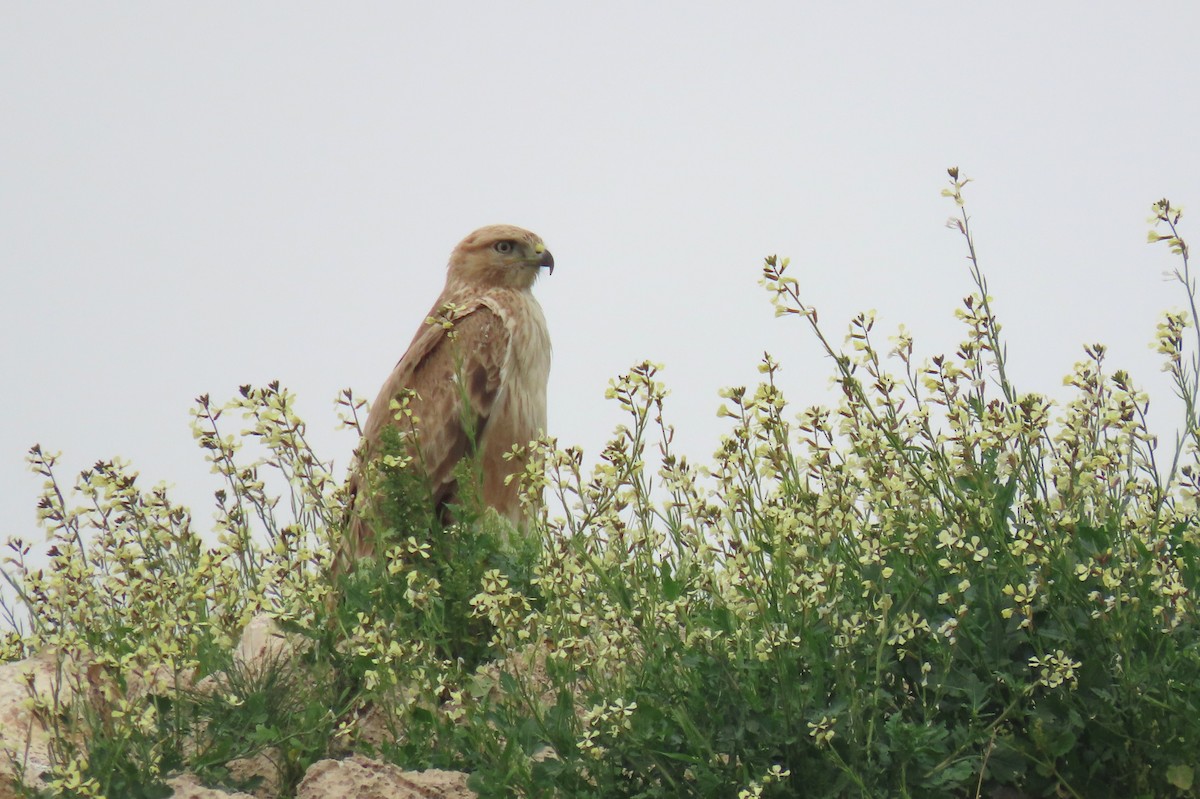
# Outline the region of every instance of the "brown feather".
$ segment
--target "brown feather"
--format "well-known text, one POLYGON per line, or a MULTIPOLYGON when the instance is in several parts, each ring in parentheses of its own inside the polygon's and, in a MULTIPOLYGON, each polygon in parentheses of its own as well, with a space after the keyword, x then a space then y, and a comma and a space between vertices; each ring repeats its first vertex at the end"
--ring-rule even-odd
POLYGON ((551 346, 540 306, 529 290, 540 267, 554 265, 537 236, 513 226, 490 226, 468 236, 451 255, 446 287, 429 315, 435 321, 421 325, 406 352, 382 386, 365 423, 358 467, 349 481, 354 511, 341 552, 333 565, 335 574, 352 570, 354 561, 374 551, 374 534, 363 517, 366 502, 363 465, 376 456, 382 430, 397 423, 389 404, 404 388, 416 392, 410 403, 419 444, 415 455, 427 475, 436 509, 445 517, 446 507, 457 499, 455 467, 465 455, 478 451, 482 472, 482 501, 519 526, 523 521, 517 480, 505 485, 507 476, 525 468, 522 462, 503 460, 514 444, 524 445, 544 432, 546 421, 545 396, 551 346), (496 252, 497 241, 515 241, 512 254, 496 252), (449 330, 437 319, 450 322, 449 330))

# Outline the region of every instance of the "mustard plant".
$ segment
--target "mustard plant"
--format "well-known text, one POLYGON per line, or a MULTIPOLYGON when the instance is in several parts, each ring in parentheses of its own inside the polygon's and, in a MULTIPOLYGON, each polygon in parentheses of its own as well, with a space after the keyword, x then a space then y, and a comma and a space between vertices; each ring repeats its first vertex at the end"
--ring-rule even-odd
MULTIPOLYGON (((197 533, 190 514, 117 461, 99 463, 67 489, 54 473, 55 456, 33 449, 30 464, 47 480, 40 511, 52 545, 47 567, 32 566, 27 542, 11 541, 3 573, 21 607, 4 607, 3 660, 53 648, 62 672, 62 691, 42 703, 55 740, 49 791, 60 796, 160 796, 163 775, 188 765, 220 780, 230 760, 269 751, 280 766, 284 795, 308 763, 325 753, 364 750, 409 767, 467 768, 480 795, 566 797, 1195 796, 1195 754, 1200 740, 1200 668, 1195 599, 1200 477, 1200 321, 1180 210, 1164 199, 1153 206, 1151 241, 1169 244, 1188 308, 1163 315, 1154 339, 1180 400, 1183 422, 1169 451, 1147 427, 1148 397, 1099 344, 1088 344, 1066 378, 1066 401, 1023 390, 1010 379, 1003 334, 965 211, 966 178, 952 168, 944 194, 956 207, 949 225, 966 244, 971 289, 956 312, 964 335, 953 351, 922 359, 905 328, 882 341, 872 313, 854 316, 841 343, 826 334, 785 258, 767 257, 761 277, 778 316, 806 327, 828 354, 838 392, 833 406, 789 407, 780 386, 781 360, 764 354, 759 385, 724 389, 718 413, 727 425, 709 464, 697 465, 677 452, 659 366, 643 362, 611 382, 608 393, 625 418, 589 470, 582 451, 547 438, 513 452, 533 528, 517 532, 485 510, 468 489, 449 520, 434 512, 403 435, 387 440, 367 482, 373 502, 355 509, 331 466, 311 452, 291 395, 274 382, 218 407, 202 396, 193 415, 196 437, 220 478, 213 541, 197 533), (309 643, 293 659, 252 675, 241 672, 229 653, 241 627, 263 611, 309 643), (334 585, 328 569, 351 512, 370 513, 377 551, 334 585), (201 696, 188 689, 207 674, 222 688, 201 696), (358 721, 380 719, 385 731, 367 734, 358 721)), ((364 404, 347 391, 337 399, 343 423, 357 433, 364 404)))
POLYGON ((966 332, 955 352, 919 361, 906 330, 880 344, 871 313, 854 317, 842 348, 827 338, 784 258, 766 258, 762 279, 780 316, 805 321, 831 358, 841 395, 838 405, 790 411, 777 384, 778 360, 764 356, 759 387, 727 389, 719 414, 731 424, 708 468, 697 468, 671 450, 675 431, 662 419, 666 391, 653 364, 642 364, 613 383, 608 393, 629 415, 586 477, 580 451, 543 446, 546 481, 564 515, 546 518, 544 551, 535 582, 539 602, 509 634, 510 641, 547 641, 545 674, 512 671, 503 695, 481 697, 478 709, 496 735, 489 748, 501 761, 477 764, 475 784, 484 794, 583 796, 985 796, 1164 796, 1192 792, 1200 667, 1196 643, 1196 355, 1182 333, 1196 322, 1195 289, 1175 207, 1156 203, 1154 220, 1182 262, 1176 275, 1187 289, 1191 312, 1166 315, 1156 338, 1184 403, 1183 433, 1165 462, 1146 424, 1147 399, 1124 370, 1108 371, 1104 346, 1089 344, 1065 381, 1074 393, 1063 405, 1014 386, 1007 373, 1002 332, 978 257, 962 192, 968 181, 952 169, 946 194, 957 206, 950 224, 966 241, 973 289, 957 312, 966 332))
MULTIPOLYGON (((50 770, 42 777, 54 795, 75 797, 163 795, 165 776, 183 766, 205 704, 187 696, 199 678, 229 669, 239 632, 255 614, 266 612, 302 630, 321 627, 320 607, 330 592, 324 572, 331 550, 332 523, 345 515, 341 488, 309 448, 291 395, 274 383, 264 388, 243 387, 238 398, 221 408, 200 396, 193 413, 193 431, 225 486, 216 492, 215 543, 197 531, 190 512, 172 502, 165 486, 143 487, 129 465, 118 459, 99 462, 65 486, 55 468, 58 456, 34 445, 29 454, 30 467, 45 480, 38 515, 50 541, 44 566, 29 558, 30 543, 10 539, 1 573, 16 595, 19 607, 3 607, 9 626, 0 659, 18 659, 39 651, 53 653, 56 672, 51 694, 31 696, 51 733, 50 770), (250 426, 231 434, 223 427, 237 411, 250 426), (265 478, 270 474, 284 486, 284 494, 271 493, 265 478), (254 459, 245 458, 245 445, 259 452, 254 459)), ((339 710, 324 699, 331 726, 339 710)), ((353 405, 348 394, 339 401, 353 405)))

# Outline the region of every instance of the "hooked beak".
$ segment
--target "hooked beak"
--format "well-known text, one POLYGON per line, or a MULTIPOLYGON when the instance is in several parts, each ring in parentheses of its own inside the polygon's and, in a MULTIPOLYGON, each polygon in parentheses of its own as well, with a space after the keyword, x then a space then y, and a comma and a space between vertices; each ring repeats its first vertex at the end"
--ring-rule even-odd
POLYGON ((554 258, 549 250, 544 250, 541 254, 538 264, 539 268, 547 268, 552 276, 554 269, 554 258))

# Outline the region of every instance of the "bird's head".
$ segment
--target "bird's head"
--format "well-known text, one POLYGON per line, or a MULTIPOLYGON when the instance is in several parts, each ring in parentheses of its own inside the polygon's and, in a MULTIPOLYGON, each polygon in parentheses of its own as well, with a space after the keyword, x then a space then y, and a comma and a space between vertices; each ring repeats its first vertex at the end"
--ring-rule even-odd
POLYGON ((454 282, 459 282, 478 287, 501 287, 528 289, 534 283, 542 268, 547 268, 552 275, 555 260, 538 235, 513 225, 491 225, 474 231, 458 244, 450 257, 448 280, 454 282))

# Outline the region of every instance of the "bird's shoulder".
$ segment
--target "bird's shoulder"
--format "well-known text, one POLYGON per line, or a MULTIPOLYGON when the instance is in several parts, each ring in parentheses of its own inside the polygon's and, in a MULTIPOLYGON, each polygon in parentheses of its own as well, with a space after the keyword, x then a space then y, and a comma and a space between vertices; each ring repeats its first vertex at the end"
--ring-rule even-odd
POLYGON ((401 363, 410 360, 414 369, 423 361, 446 349, 458 351, 461 357, 473 359, 498 347, 503 352, 507 346, 520 306, 505 291, 490 291, 466 297, 451 297, 439 302, 432 310, 401 363))

